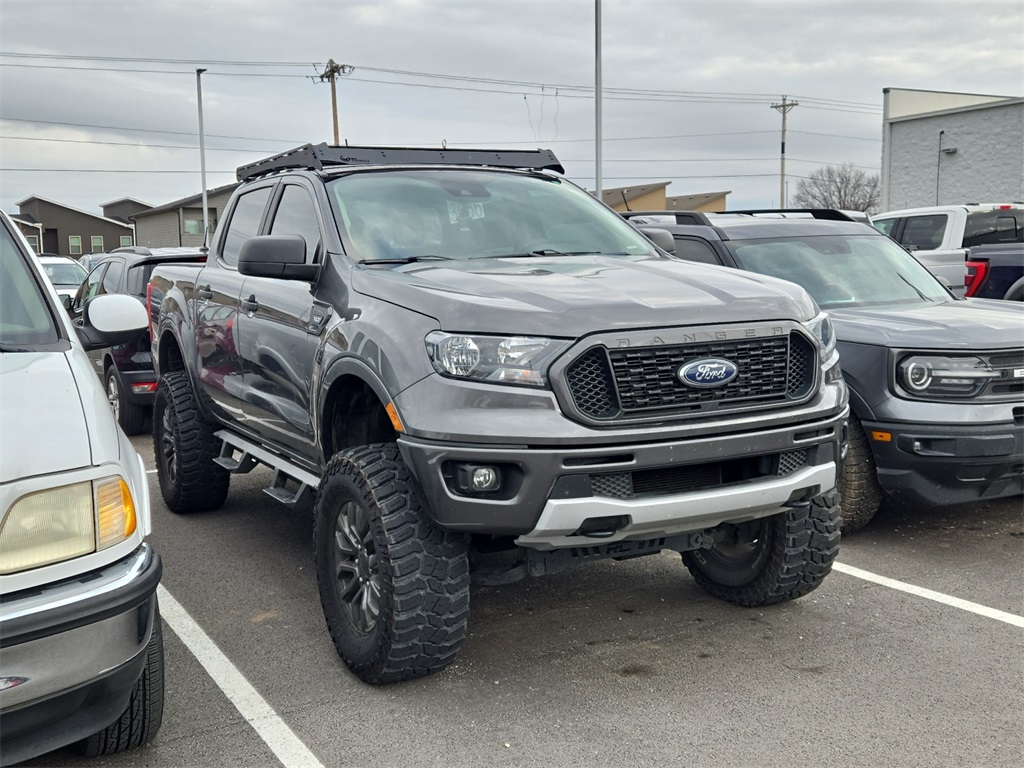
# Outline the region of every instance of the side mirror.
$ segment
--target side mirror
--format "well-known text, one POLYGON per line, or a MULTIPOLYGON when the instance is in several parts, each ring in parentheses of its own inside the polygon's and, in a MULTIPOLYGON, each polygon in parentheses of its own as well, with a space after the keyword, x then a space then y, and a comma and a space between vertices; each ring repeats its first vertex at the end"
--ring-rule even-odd
POLYGON ((241 246, 238 261, 238 271, 244 275, 306 281, 315 280, 319 273, 319 264, 306 264, 306 242, 300 235, 263 235, 247 239, 241 246))
POLYGON ((107 294, 88 299, 83 308, 80 323, 75 324, 76 331, 84 347, 89 350, 130 343, 148 330, 149 325, 146 310, 139 300, 131 296, 122 294, 107 294))
POLYGON ((73 299, 73 297, 66 294, 61 294, 60 299, 61 303, 65 310, 70 312, 71 307, 73 299))
POLYGON ((651 227, 639 227, 639 231, 655 244, 660 249, 670 254, 675 254, 675 241, 672 235, 669 231, 663 229, 651 227))

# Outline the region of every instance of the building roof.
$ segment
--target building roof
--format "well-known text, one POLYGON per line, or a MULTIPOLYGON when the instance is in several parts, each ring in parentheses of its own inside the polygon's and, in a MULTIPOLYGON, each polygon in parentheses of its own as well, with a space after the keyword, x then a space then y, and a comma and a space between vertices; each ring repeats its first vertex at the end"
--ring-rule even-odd
MULTIPOLYGON (((132 218, 136 219, 154 214, 191 206, 202 201, 202 192, 198 194, 183 198, 134 214, 132 218)), ((208 197, 222 193, 232 191, 239 186, 239 182, 235 182, 208 190, 206 194, 208 197)))
POLYGON ((658 182, 642 185, 633 185, 626 187, 607 189, 602 190, 602 201, 606 204, 612 206, 629 202, 633 200, 655 191, 666 188, 671 182, 658 182))
POLYGON ((15 203, 20 207, 34 200, 40 201, 48 204, 56 206, 87 216, 105 221, 130 230, 132 229, 132 225, 128 223, 97 214, 89 212, 55 201, 36 195, 32 195, 15 203))
POLYGON ((670 210, 692 210, 701 206, 720 199, 724 199, 732 190, 727 191, 703 193, 688 195, 681 195, 666 198, 666 207, 670 210))
POLYGON ((128 202, 143 206, 149 208, 153 207, 151 205, 142 201, 129 197, 123 197, 105 203, 101 203, 99 207, 104 208, 118 204, 128 202))

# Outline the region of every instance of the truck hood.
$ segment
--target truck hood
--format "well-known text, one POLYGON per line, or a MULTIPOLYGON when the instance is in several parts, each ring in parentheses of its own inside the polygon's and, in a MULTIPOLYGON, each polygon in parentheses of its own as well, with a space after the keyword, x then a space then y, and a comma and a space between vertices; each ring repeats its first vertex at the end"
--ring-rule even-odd
POLYGON ((0 354, 0 408, 3 425, 0 431, 0 482, 60 472, 87 467, 94 463, 93 441, 100 430, 115 428, 112 416, 95 376, 87 367, 78 366, 95 380, 84 384, 78 380, 68 355, 84 353, 74 349, 68 352, 24 352, 0 354), (106 415, 96 409, 99 402, 106 410, 106 415))
POLYGON ((839 341, 890 347, 960 349, 966 350, 1020 348, 1024 337, 1024 305, 1014 302, 967 299, 937 303, 927 303, 879 308, 832 308, 828 310, 834 322, 839 341))
POLYGON ((443 330, 546 335, 574 338, 599 330, 781 320, 807 321, 818 311, 803 289, 791 283, 752 273, 667 259, 586 255, 570 256, 493 258, 410 264, 392 268, 375 267, 357 270, 353 280, 355 290, 438 319, 443 330))

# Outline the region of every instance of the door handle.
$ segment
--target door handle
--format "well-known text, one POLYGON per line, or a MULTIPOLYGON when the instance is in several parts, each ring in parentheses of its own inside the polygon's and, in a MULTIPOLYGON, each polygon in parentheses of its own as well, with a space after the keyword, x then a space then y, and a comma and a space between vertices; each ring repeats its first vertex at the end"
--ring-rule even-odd
POLYGON ((210 285, 206 285, 202 286, 198 286, 196 290, 196 295, 198 299, 203 300, 208 300, 212 299, 213 295, 210 285))
POLYGON ((249 298, 240 301, 240 307, 247 312, 256 312, 259 308, 259 303, 256 299, 255 295, 251 294, 249 298))

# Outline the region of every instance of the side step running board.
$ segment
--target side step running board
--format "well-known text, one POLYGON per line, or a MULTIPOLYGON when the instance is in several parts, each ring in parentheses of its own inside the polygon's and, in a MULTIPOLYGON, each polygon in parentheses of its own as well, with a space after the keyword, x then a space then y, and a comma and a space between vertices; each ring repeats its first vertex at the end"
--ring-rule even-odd
POLYGON ((278 501, 289 506, 294 506, 306 492, 317 488, 320 481, 319 477, 297 466, 277 455, 226 430, 215 432, 215 437, 222 441, 220 455, 213 461, 234 475, 247 473, 261 463, 274 471, 271 484, 263 491, 278 501))

